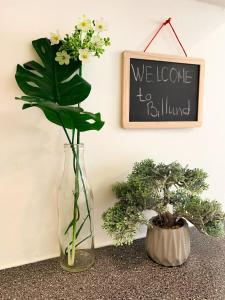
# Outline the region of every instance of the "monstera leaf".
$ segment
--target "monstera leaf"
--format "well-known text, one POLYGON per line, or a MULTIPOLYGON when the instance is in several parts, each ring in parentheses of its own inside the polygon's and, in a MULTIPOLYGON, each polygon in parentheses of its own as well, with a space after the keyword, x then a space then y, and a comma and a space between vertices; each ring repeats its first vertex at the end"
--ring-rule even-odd
POLYGON ((77 74, 73 75, 81 66, 81 62, 77 61, 71 60, 69 65, 59 65, 59 63, 55 61, 56 52, 59 50, 60 44, 52 46, 47 38, 42 38, 32 42, 33 46, 41 60, 42 64, 32 61, 24 64, 23 66, 17 64, 17 69, 15 77, 18 84, 21 89, 26 95, 38 97, 57 103, 60 105, 71 105, 79 103, 85 99, 86 99, 90 92, 91 88, 90 84, 83 79, 77 74))
POLYGON ((56 45, 51 45, 49 40, 45 38, 41 38, 32 42, 34 48, 41 60, 41 64, 34 61, 27 62, 22 66, 17 64, 17 69, 15 77, 18 85, 25 94, 25 96, 15 98, 26 102, 22 108, 37 107, 43 111, 48 120, 58 125, 71 129, 77 129, 80 131, 95 130, 99 130, 104 124, 99 113, 95 114, 84 112, 81 108, 70 106, 80 103, 87 98, 90 92, 91 88, 90 84, 77 74, 76 74, 81 65, 80 61, 71 60, 69 65, 60 65, 55 60, 56 54, 60 47, 60 44, 56 45))
POLYGON ((23 109, 31 107, 37 107, 41 109, 45 115, 47 119, 57 125, 59 125, 69 129, 73 129, 75 128, 80 131, 95 130, 100 130, 104 124, 99 113, 94 114, 89 112, 84 111, 81 107, 65 106, 61 106, 55 103, 36 97, 23 96, 15 99, 22 100, 28 102, 23 105, 23 109), (34 101, 35 98, 35 103, 34 101))

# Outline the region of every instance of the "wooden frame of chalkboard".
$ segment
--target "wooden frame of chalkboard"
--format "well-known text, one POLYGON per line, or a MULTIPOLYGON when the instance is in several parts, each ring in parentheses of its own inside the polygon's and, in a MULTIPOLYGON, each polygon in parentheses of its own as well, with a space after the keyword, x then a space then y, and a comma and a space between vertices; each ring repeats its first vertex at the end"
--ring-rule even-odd
POLYGON ((122 127, 127 128, 178 128, 199 127, 202 123, 202 103, 203 91, 204 69, 204 60, 202 59, 173 56, 158 54, 151 54, 142 52, 124 51, 123 56, 122 95, 122 127))

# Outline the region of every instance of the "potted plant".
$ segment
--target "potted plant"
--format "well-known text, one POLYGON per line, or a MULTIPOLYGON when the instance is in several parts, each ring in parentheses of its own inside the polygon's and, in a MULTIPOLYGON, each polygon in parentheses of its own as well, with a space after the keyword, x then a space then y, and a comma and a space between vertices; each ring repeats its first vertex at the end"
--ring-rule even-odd
POLYGON ((52 33, 49 38, 41 38, 32 42, 32 44, 39 58, 37 62, 32 60, 22 65, 17 65, 17 68, 15 77, 18 85, 25 95, 15 99, 24 101, 23 109, 32 108, 39 108, 50 122, 60 126, 64 131, 67 142, 64 146, 65 150, 65 159, 63 179, 59 191, 58 204, 59 226, 59 240, 61 256, 60 264, 66 270, 73 272, 84 271, 94 263, 93 245, 92 202, 92 194, 88 184, 84 167, 83 156, 83 145, 80 138, 80 133, 91 130, 100 130, 104 124, 99 113, 93 113, 86 111, 81 107, 83 102, 88 96, 91 90, 91 86, 87 81, 82 78, 82 65, 92 56, 100 57, 104 52, 106 47, 110 45, 110 38, 104 36, 106 25, 103 19, 93 20, 83 16, 75 26, 74 31, 70 34, 66 34, 64 38, 60 37, 59 33, 52 33))
POLYGON ((224 237, 224 222, 225 216, 221 209, 221 204, 214 200, 212 201, 200 198, 200 194, 209 187, 206 182, 207 174, 201 169, 191 169, 182 166, 176 162, 169 164, 156 164, 153 160, 147 159, 135 164, 132 171, 128 176, 126 182, 122 182, 116 183, 113 187, 113 191, 119 200, 113 207, 108 209, 103 215, 103 227, 114 240, 115 245, 131 244, 140 225, 145 224, 148 226, 146 242, 146 249, 149 256, 157 263, 167 266, 175 266, 180 265, 185 262, 188 257, 190 250, 190 240, 187 220, 193 224, 199 231, 207 235, 218 237, 224 237), (149 221, 143 213, 146 210, 153 210, 158 214, 149 221))

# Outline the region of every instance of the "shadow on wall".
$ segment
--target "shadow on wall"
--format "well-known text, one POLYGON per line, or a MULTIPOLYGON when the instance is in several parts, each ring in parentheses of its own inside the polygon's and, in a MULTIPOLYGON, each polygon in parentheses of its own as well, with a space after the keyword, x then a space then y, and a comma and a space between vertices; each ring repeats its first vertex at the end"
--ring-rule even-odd
MULTIPOLYGON (((168 17, 172 18, 171 22, 175 29, 183 44, 189 56, 191 50, 197 43, 205 38, 215 31, 221 26, 225 24, 225 4, 224 0, 197 0, 191 1, 181 1, 175 4, 176 6, 171 6, 171 1, 164 2, 161 8, 161 13, 162 19, 156 18, 149 19, 149 35, 143 40, 139 46, 139 50, 142 51, 161 25, 168 17), (185 11, 185 15, 179 13, 180 10, 185 11)), ((168 47, 170 50, 171 54, 178 55, 184 55, 170 27, 167 24, 161 31, 147 51, 150 52, 159 52, 153 49, 165 48, 162 46, 166 46, 168 55, 168 47)), ((159 5, 158 1, 153 1, 152 5, 153 7, 159 5)))
POLYGON ((196 1, 208 3, 214 5, 221 7, 225 7, 225 3, 224 0, 198 0, 196 1))

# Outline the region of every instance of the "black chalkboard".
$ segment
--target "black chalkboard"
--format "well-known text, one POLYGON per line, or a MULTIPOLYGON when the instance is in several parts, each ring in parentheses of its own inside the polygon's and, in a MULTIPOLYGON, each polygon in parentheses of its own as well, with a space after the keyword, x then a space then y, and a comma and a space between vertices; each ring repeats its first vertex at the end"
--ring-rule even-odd
POLYGON ((163 127, 193 127, 201 125, 201 113, 202 107, 201 103, 202 91, 202 82, 204 61, 199 59, 167 56, 133 52, 124 52, 124 59, 123 90, 123 123, 124 127, 136 127, 140 128, 163 127))

